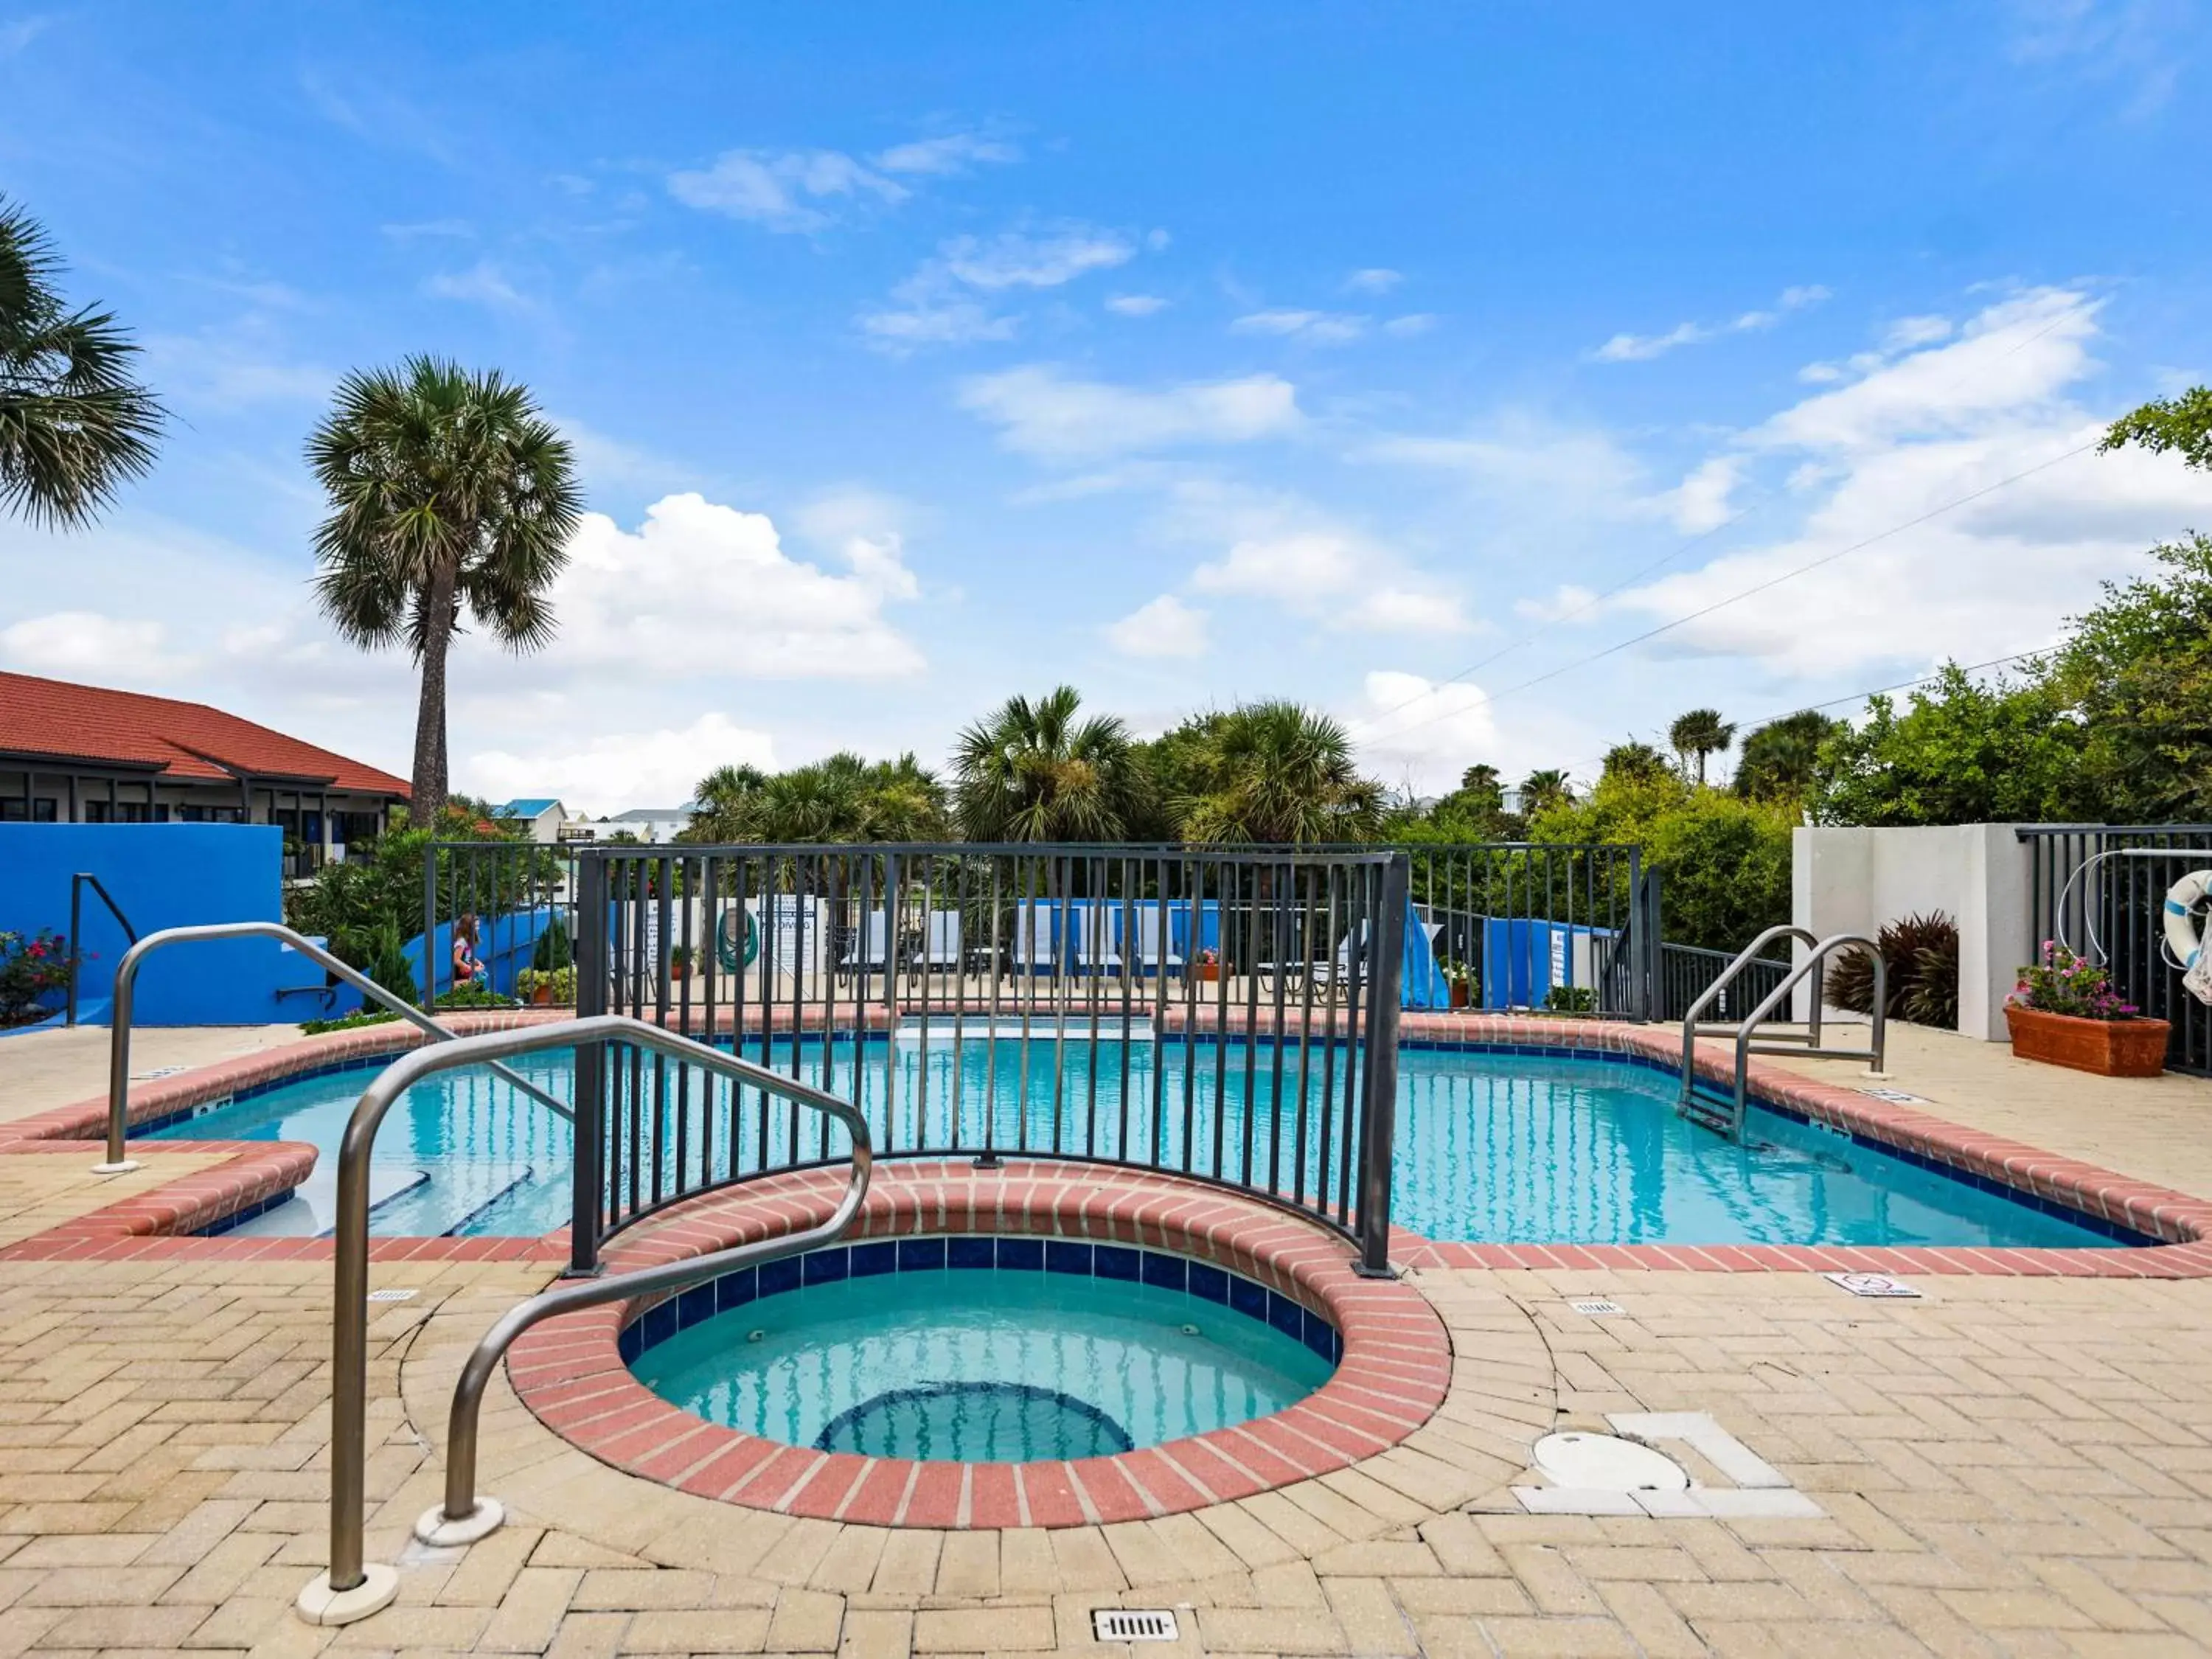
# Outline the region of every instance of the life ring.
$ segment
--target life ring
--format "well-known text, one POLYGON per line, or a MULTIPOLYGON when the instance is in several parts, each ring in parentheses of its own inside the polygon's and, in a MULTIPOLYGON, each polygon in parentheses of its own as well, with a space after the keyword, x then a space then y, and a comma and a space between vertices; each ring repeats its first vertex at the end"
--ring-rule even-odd
POLYGON ((753 915, 750 912, 733 908, 722 912, 716 927, 716 951, 720 965, 726 971, 737 971, 753 963, 757 955, 758 946, 757 930, 753 915), (734 923, 742 915, 744 923, 742 954, 741 957, 734 923))
POLYGON ((2194 920, 2195 912, 2212 890, 2212 870, 2199 870, 2185 873, 2167 890, 2164 902, 2163 927, 2166 942, 2185 973, 2197 966, 2203 944, 2194 920))

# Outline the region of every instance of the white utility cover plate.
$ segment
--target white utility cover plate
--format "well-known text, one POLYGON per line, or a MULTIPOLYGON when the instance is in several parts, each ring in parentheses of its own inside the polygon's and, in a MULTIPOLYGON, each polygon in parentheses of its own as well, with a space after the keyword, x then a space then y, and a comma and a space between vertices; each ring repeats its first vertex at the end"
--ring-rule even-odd
POLYGON ((1534 1466, 1560 1487, 1628 1492, 1638 1491, 1686 1491, 1691 1484, 1686 1472, 1669 1458, 1647 1446, 1613 1436, 1570 1431, 1546 1436, 1534 1448, 1534 1466))

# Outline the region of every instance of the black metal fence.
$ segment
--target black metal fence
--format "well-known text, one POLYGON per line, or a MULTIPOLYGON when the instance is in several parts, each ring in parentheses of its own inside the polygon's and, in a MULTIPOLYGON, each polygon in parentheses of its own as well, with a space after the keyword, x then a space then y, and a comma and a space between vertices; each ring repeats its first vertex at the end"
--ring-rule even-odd
MULTIPOLYGON (((1733 959, 1733 953, 1663 943, 1658 948, 1659 968, 1651 1018, 1672 1023, 1684 1018, 1698 997, 1717 980, 1733 959)), ((1753 960, 1720 994, 1710 1012, 1714 1021, 1740 1020, 1782 983, 1792 969, 1789 961, 1759 958, 1753 960)))
POLYGON ((2141 825, 2034 825, 2019 830, 2029 857, 2031 951, 2039 952, 2046 941, 2057 941, 2107 966, 2115 988, 2146 1016, 2171 1021, 2167 1066, 2174 1071, 2212 1076, 2212 1011, 2182 989, 2181 968, 2165 945, 2163 906, 2166 889, 2191 869, 2212 867, 2212 824, 2141 825))
MULTIPOLYGON (((854 1101, 868 1117, 877 1157, 1046 1157, 1154 1168, 1233 1188, 1312 1215, 1358 1241, 1368 1264, 1386 1264, 1407 862, 1385 853, 1263 854, 1121 848, 962 847, 587 848, 577 856, 574 902, 578 1012, 619 1012, 669 1024, 854 1101)), ((679 1199, 759 1175, 843 1160, 842 1133, 779 1100, 624 1044, 578 1055, 575 1265, 588 1267, 605 1238, 679 1199)))

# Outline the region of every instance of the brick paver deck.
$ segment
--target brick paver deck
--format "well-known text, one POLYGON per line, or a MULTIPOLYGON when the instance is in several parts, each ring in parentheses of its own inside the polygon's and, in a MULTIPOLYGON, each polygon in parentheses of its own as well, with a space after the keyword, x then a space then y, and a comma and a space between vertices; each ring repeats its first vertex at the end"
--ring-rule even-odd
MULTIPOLYGON (((610 1468, 557 1435, 496 1382, 484 1422, 483 1486, 511 1504, 510 1524, 465 1553, 412 1547, 406 1528, 439 1495, 446 1402, 461 1355, 504 1307, 550 1279, 553 1261, 380 1252, 374 1282, 417 1291, 372 1321, 369 1556, 401 1565, 397 1605, 335 1632, 300 1623, 289 1604, 324 1559, 328 1476, 329 1261, 150 1238, 131 1259, 51 1258, 18 1244, 0 1259, 0 1659, 19 1652, 310 1655, 804 1653, 878 1656, 1109 1651, 1091 1639, 1091 1609, 1112 1604, 1182 1608, 1184 1650, 1249 1654, 2158 1654, 2212 1650, 2212 1282, 1931 1273, 1919 1301, 1860 1301, 1811 1273, 1423 1266, 1407 1275, 1450 1337, 1449 1387, 1416 1437, 1352 1465, 1233 1502, 1108 1525, 952 1530, 860 1525, 726 1504, 610 1468), (1790 1480, 1821 1513, 1791 1519, 1524 1514, 1512 1495, 1538 1436, 1629 1412, 1704 1412, 1790 1480), (1607 1297, 1621 1313, 1590 1317, 1570 1303, 1607 1297)), ((149 1188, 82 1185, 76 1153, 61 1147, 0 1156, 0 1228, 129 1204, 149 1188)), ((1938 1112, 1997 1138, 2023 1133, 1944 1098, 1938 1112)), ((2184 1184, 2171 1170, 2113 1158, 2136 1180, 2184 1184)))

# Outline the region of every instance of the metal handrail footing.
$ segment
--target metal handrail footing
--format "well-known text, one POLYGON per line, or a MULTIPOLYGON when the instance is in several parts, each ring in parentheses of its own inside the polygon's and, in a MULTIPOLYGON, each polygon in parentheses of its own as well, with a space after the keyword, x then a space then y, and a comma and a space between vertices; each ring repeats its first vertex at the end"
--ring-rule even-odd
MULTIPOLYGON (((105 1161, 93 1167, 92 1173, 112 1176, 140 1167, 127 1157, 129 1059, 136 976, 145 956, 166 945, 249 937, 271 937, 314 962, 361 993, 441 1042, 460 1041, 459 1034, 416 1008, 312 940, 282 924, 261 920, 178 927, 156 931, 133 944, 118 963, 112 995, 108 1120, 105 1161)), ((495 1073, 560 1116, 573 1121, 573 1113, 565 1103, 505 1066, 494 1064, 495 1073)))
POLYGON ((564 1281, 510 1310, 475 1346, 457 1383, 450 1419, 446 1501, 418 1518, 415 1535, 434 1545, 459 1546, 486 1536, 504 1521, 504 1506, 474 1492, 482 1395, 510 1344, 536 1323, 557 1314, 686 1285, 835 1242, 857 1216, 869 1185, 873 1148, 866 1118, 853 1103, 646 1021, 617 1014, 596 1014, 545 1024, 468 1036, 410 1051, 383 1069, 362 1094, 349 1121, 339 1152, 334 1302, 331 1493, 330 1567, 302 1589, 295 1603, 302 1617, 317 1625, 349 1624, 381 1610, 398 1593, 395 1569, 364 1561, 368 1261, 368 1167, 375 1134, 390 1107, 419 1080, 456 1066, 556 1048, 586 1048, 618 1039, 684 1060, 837 1117, 853 1135, 852 1178, 840 1203, 825 1221, 802 1231, 613 1277, 564 1281))

